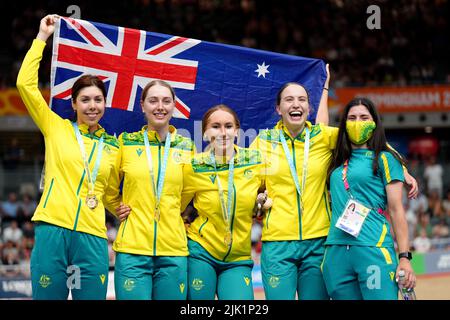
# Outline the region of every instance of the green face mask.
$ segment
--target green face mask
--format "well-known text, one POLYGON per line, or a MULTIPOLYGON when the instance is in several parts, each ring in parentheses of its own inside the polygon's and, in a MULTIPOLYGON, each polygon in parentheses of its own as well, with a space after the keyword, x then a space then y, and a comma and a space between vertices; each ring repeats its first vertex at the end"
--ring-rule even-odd
POLYGON ((349 138, 352 143, 359 145, 363 144, 369 140, 372 137, 373 131, 376 127, 375 121, 370 120, 368 121, 346 121, 346 130, 349 138))

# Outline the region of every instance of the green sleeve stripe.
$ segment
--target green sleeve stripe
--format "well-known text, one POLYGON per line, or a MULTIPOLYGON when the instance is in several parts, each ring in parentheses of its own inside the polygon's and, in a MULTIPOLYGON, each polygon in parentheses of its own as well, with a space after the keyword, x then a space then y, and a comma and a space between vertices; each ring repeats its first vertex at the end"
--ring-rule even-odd
POLYGON ((383 163, 385 174, 386 180, 386 182, 388 185, 391 181, 391 179, 389 167, 387 158, 385 154, 382 154, 381 156, 383 163))
POLYGON ((54 178, 52 178, 48 193, 45 200, 43 207, 44 208, 45 208, 51 192, 52 190, 53 185, 54 181, 54 178))
POLYGON ((74 226, 73 230, 76 231, 76 229, 78 221, 80 211, 81 207, 81 199, 79 199, 76 215, 74 226))
POLYGON ((200 226, 199 231, 200 237, 201 235, 202 237, 201 232, 203 228, 206 224, 208 222, 209 218, 207 217, 205 222, 200 226))

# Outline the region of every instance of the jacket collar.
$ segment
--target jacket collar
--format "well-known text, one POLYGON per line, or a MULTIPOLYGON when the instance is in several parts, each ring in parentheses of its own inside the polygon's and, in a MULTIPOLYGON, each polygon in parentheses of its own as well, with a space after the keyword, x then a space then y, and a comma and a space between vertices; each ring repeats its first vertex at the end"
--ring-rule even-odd
MULTIPOLYGON (((161 140, 157 132, 153 130, 148 130, 149 143, 150 142, 161 142, 161 140)), ((175 127, 171 125, 169 125, 169 131, 172 136, 173 137, 176 135, 177 131, 175 127)), ((146 125, 142 127, 141 132, 143 136, 148 128, 148 125, 146 125)), ((173 142, 173 138, 172 139, 173 142)))

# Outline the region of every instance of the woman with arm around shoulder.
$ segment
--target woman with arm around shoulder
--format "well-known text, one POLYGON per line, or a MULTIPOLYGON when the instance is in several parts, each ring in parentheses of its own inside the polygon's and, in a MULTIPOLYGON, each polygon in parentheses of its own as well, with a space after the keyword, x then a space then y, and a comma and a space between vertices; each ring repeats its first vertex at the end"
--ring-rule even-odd
POLYGON ((330 171, 330 187, 332 203, 332 217, 330 230, 326 243, 326 250, 323 266, 323 273, 327 289, 332 299, 368 299, 372 300, 385 299, 397 300, 398 295, 396 280, 400 270, 404 270, 406 274, 405 288, 414 288, 416 279, 410 261, 407 221, 402 203, 402 195, 404 176, 401 160, 387 145, 383 127, 374 105, 368 98, 355 98, 347 104, 343 112, 337 143, 330 171), (385 215, 385 210, 389 211, 399 252, 399 260, 398 265, 394 248, 394 240, 391 235, 389 222, 385 215), (350 206, 356 207, 351 218, 342 216, 350 206))
POLYGON ((127 219, 120 226, 113 247, 116 253, 115 274, 115 288, 116 298, 122 300, 185 300, 187 292, 187 258, 188 252, 185 227, 180 213, 181 195, 183 184, 183 166, 189 163, 195 147, 191 140, 178 134, 176 128, 169 124, 175 108, 175 91, 166 81, 153 80, 144 87, 141 97, 141 105, 147 124, 140 131, 131 133, 124 132, 119 136, 120 152, 119 171, 113 184, 117 190, 123 179, 122 201, 132 209, 127 219))
POLYGON ((114 171, 118 147, 117 140, 106 133, 99 123, 105 111, 106 90, 102 81, 96 76, 84 75, 75 82, 72 88, 72 104, 76 121, 63 120, 49 108, 38 88, 38 69, 46 41, 54 32, 57 15, 48 15, 41 20, 39 32, 23 62, 17 80, 18 90, 32 118, 44 136, 46 149, 45 156, 45 185, 42 197, 32 219, 35 223, 35 243, 31 259, 32 293, 33 299, 67 299, 70 288, 73 299, 106 299, 109 263, 105 222, 105 207, 103 201, 110 178, 110 172, 114 171), (75 281, 69 282, 69 276, 77 275, 75 281))
POLYGON ((320 268, 323 257, 325 239, 328 233, 331 213, 326 183, 326 170, 331 162, 333 149, 336 143, 337 129, 322 124, 328 122, 328 114, 326 106, 324 113, 322 105, 327 103, 329 75, 327 76, 315 125, 307 120, 311 108, 307 89, 299 83, 286 83, 279 91, 277 97, 276 112, 282 117, 273 129, 262 130, 251 146, 261 151, 263 157, 267 162, 267 169, 265 173, 265 185, 268 195, 274 202, 263 218, 261 266, 262 277, 266 299, 294 300, 297 296, 299 300, 325 300, 329 298, 325 286, 320 268))
POLYGON ((189 251, 188 274, 189 281, 188 300, 214 300, 216 295, 219 300, 237 299, 242 300, 250 300, 254 298, 251 273, 253 264, 251 257, 251 228, 253 220, 253 210, 258 191, 263 183, 262 178, 263 164, 259 151, 240 147, 234 144, 240 125, 238 117, 232 109, 225 105, 218 105, 209 109, 203 116, 202 125, 203 134, 210 143, 208 151, 195 155, 190 166, 185 166, 182 208, 193 199, 194 206, 199 216, 188 226, 187 231, 189 251))

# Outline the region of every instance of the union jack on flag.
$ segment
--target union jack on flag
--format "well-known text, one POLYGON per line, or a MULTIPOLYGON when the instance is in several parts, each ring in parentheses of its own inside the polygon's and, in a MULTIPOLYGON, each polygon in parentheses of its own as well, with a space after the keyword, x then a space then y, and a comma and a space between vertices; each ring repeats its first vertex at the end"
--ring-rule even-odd
POLYGON ((311 118, 315 117, 315 110, 319 103, 326 75, 324 63, 320 60, 197 40, 76 19, 62 17, 57 24, 54 36, 51 79, 51 108, 65 119, 71 115, 71 88, 75 80, 80 76, 87 73, 97 75, 104 81, 107 91, 107 109, 101 123, 110 134, 119 134, 124 131, 130 132, 139 130, 146 123, 140 106, 140 98, 143 87, 152 79, 163 79, 174 87, 176 92, 176 109, 171 123, 177 127, 186 129, 193 133, 194 120, 200 120, 207 109, 219 103, 227 104, 237 112, 244 130, 250 128, 258 129, 272 127, 279 117, 275 112, 275 99, 280 86, 289 81, 301 82, 309 92, 312 109, 311 118))

